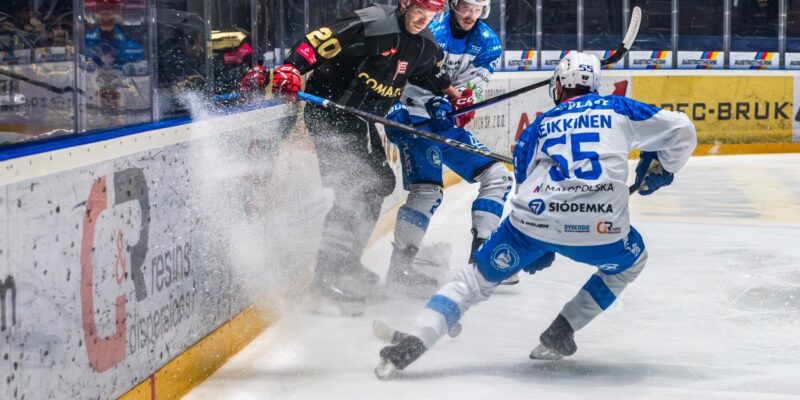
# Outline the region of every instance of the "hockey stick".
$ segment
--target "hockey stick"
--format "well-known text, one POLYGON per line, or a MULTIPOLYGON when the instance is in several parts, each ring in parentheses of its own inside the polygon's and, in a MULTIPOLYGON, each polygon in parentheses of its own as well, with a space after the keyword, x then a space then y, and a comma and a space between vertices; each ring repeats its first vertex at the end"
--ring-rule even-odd
POLYGON ((492 159, 498 161, 512 164, 512 158, 486 150, 481 149, 464 143, 431 133, 403 124, 378 116, 362 110, 336 103, 330 100, 306 93, 301 91, 297 93, 298 99, 309 102, 313 104, 327 108, 346 112, 360 117, 370 121, 388 126, 438 142, 465 151, 492 159))
POLYGON ((72 86, 58 87, 45 82, 26 77, 6 70, 0 69, 0 75, 4 75, 17 80, 25 82, 34 86, 40 87, 57 94, 62 94, 74 91, 81 95, 85 95, 84 91, 78 88, 73 88, 72 86))
MULTIPOLYGON (((641 20, 641 10, 637 5, 633 10, 629 26, 623 41, 612 55, 608 58, 601 61, 601 66, 605 66, 613 64, 621 60, 630 49, 638 33, 641 20)), ((498 103, 532 90, 549 85, 551 79, 547 79, 509 92, 457 110, 447 115, 451 117, 466 113, 498 103)), ((414 128, 427 124, 429 120, 425 120, 412 125, 414 128)))

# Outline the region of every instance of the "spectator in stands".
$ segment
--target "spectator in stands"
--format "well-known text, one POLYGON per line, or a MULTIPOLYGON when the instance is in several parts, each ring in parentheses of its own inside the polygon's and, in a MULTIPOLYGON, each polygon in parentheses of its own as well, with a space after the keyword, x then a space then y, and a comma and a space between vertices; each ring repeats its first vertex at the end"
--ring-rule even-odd
POLYGON ((87 57, 91 58, 99 67, 108 62, 117 67, 127 63, 139 62, 145 60, 145 53, 143 47, 138 43, 126 37, 118 25, 121 15, 121 0, 86 0, 85 9, 92 14, 96 22, 94 28, 86 31, 85 38, 87 57))

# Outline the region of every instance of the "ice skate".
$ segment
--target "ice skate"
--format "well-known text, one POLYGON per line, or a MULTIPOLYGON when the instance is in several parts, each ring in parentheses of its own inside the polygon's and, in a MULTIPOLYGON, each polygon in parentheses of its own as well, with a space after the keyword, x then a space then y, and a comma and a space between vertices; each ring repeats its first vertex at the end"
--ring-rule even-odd
POLYGON ((359 263, 351 266, 349 271, 317 270, 311 287, 312 299, 312 309, 320 314, 346 316, 357 316, 363 314, 366 300, 379 280, 379 276, 359 263))
POLYGON ((402 370, 419 358, 427 349, 419 338, 412 335, 406 335, 395 345, 384 347, 380 352, 381 361, 375 369, 376 376, 380 379, 390 379, 398 370, 402 370))
MULTIPOLYGON (((372 325, 373 333, 377 338, 387 343, 396 344, 400 342, 405 337, 409 334, 393 329, 385 323, 379 320, 374 320, 372 325)), ((461 324, 457 322, 447 333, 449 337, 455 338, 460 334, 463 328, 461 324)))
POLYGON ((391 256, 390 265, 386 279, 387 288, 394 292, 420 298, 428 297, 438 289, 438 281, 416 270, 413 266, 413 261, 419 249, 414 246, 409 246, 403 250, 395 246, 391 256))
POLYGON ((567 320, 560 313, 553 323, 540 335, 540 343, 530 354, 530 359, 541 360, 558 360, 564 357, 572 355, 576 352, 577 348, 574 339, 574 331, 567 320))

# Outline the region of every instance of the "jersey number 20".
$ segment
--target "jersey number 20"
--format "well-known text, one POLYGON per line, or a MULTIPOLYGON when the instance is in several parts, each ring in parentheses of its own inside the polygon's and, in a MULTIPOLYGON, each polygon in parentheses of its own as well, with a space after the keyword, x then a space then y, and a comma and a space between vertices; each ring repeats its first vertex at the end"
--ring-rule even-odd
POLYGON ((325 26, 307 34, 306 37, 314 49, 316 49, 319 55, 324 58, 330 58, 336 56, 341 50, 341 46, 337 38, 331 38, 333 32, 325 26))
MULTIPOLYGON (((599 133, 595 132, 590 132, 586 133, 575 133, 569 134, 571 143, 571 157, 573 162, 578 162, 589 158, 591 165, 591 169, 587 171, 579 168, 574 171, 576 178, 588 180, 595 180, 599 178, 602 171, 602 167, 599 161, 599 153, 592 151, 581 151, 581 143, 600 143, 600 138, 599 133)), ((569 178, 570 163, 565 156, 558 154, 550 154, 549 149, 554 146, 561 144, 566 145, 567 134, 552 138, 549 138, 543 142, 542 151, 547 154, 557 163, 557 166, 552 166, 549 172, 550 176, 553 181, 560 181, 569 178)))

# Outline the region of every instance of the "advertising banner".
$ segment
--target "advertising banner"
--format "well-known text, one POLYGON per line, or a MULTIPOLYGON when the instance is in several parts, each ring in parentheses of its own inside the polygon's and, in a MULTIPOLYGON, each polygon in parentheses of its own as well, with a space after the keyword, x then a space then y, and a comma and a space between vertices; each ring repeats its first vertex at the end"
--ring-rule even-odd
MULTIPOLYGON (((270 166, 252 155, 267 131, 286 130, 279 119, 270 120, 256 111, 249 114, 251 125, 242 126, 220 120, 215 135, 109 158, 102 154, 102 143, 67 149, 63 157, 74 157, 100 148, 94 159, 107 160, 45 174, 0 185, 0 262, 0 352, 5 356, 4 385, 0 386, 0 398, 117 398, 250 304, 229 262, 236 222, 230 215, 245 217, 255 178, 270 166), (202 169, 202 163, 226 165, 225 171, 202 169), (201 178, 200 170, 213 174, 213 178, 201 178)), ((175 127, 154 137, 167 138, 192 129, 192 125, 175 127)), ((135 137, 116 138, 107 148, 129 140, 133 146, 135 137)), ((146 131, 139 142, 156 140, 146 131)))
POLYGON ((717 69, 724 68, 724 51, 678 51, 678 68, 683 69, 717 69))
POLYGON ((785 55, 785 68, 788 69, 800 69, 800 53, 796 53, 786 52, 785 55))
MULTIPOLYGON (((585 53, 591 54, 597 56, 599 60, 607 59, 617 52, 614 50, 584 50, 585 53)), ((622 59, 619 62, 605 66, 604 69, 608 70, 609 69, 624 69, 624 63, 622 59)))
POLYGON ((694 121, 698 134, 698 141, 703 144, 724 143, 784 143, 792 140, 793 77, 765 76, 699 76, 635 76, 632 98, 664 108, 685 113, 694 121))
POLYGON ((664 50, 657 50, 653 51, 630 51, 628 54, 630 69, 668 69, 673 68, 673 52, 664 50))
POLYGON ((518 71, 537 70, 537 56, 535 50, 523 50, 521 51, 505 51, 505 63, 503 66, 503 70, 508 71, 518 71))
MULTIPOLYGON (((509 112, 510 102, 502 102, 477 110, 475 119, 466 128, 475 134, 482 144, 494 152, 506 155, 510 155, 508 138, 509 124, 509 112)), ((497 79, 492 79, 489 83, 484 91, 484 98, 491 98, 506 93, 510 90, 510 83, 517 80, 497 79)))
POLYGON ((549 71, 553 71, 556 67, 562 58, 566 56, 569 52, 574 50, 562 51, 552 51, 548 50, 546 51, 542 51, 541 70, 549 71))
POLYGON ((730 69, 779 69, 779 52, 730 52, 730 69))

